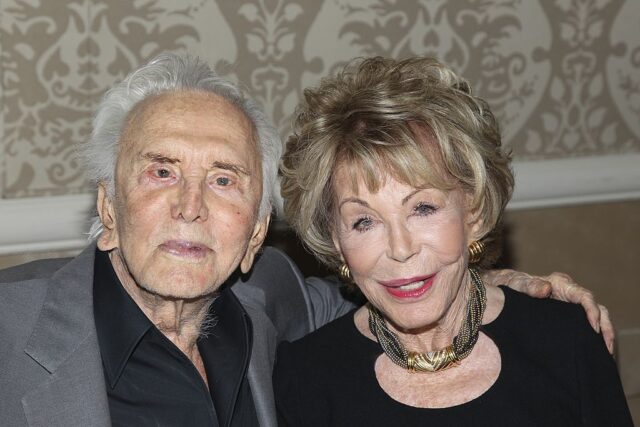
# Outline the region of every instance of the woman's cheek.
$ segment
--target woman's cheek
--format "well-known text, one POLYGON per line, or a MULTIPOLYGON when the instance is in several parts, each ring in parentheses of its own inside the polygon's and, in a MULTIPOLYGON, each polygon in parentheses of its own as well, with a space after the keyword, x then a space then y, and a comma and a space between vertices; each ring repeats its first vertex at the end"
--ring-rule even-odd
POLYGON ((455 223, 440 228, 439 232, 434 235, 434 241, 432 246, 438 254, 443 262, 453 262, 459 259, 463 255, 467 245, 464 229, 461 223, 455 223))
POLYGON ((342 233, 339 239, 342 250, 345 253, 355 253, 359 254, 361 253, 365 255, 377 249, 379 250, 385 244, 382 233, 374 229, 361 232, 354 230, 350 230, 342 233))

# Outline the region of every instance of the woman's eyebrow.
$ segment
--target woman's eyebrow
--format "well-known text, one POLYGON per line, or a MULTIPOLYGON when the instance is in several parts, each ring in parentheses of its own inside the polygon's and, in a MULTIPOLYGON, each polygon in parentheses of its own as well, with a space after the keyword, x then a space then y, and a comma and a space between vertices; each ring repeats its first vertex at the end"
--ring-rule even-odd
POLYGON ((353 203, 358 204, 364 207, 369 207, 369 204, 365 201, 359 198, 355 197, 347 197, 349 198, 345 198, 339 205, 338 208, 341 208, 344 204, 349 202, 353 203))
POLYGON ((401 204, 404 205, 416 194, 421 191, 423 190, 421 189, 416 189, 403 198, 401 204))

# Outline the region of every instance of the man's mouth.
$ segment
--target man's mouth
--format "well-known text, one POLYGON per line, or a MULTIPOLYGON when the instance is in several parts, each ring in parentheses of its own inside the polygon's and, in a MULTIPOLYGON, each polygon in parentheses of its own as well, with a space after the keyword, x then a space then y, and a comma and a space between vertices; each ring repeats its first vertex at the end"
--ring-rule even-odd
POLYGON ((183 240, 170 240, 161 244, 159 248, 163 251, 172 255, 183 258, 200 259, 205 257, 212 249, 201 243, 183 240))

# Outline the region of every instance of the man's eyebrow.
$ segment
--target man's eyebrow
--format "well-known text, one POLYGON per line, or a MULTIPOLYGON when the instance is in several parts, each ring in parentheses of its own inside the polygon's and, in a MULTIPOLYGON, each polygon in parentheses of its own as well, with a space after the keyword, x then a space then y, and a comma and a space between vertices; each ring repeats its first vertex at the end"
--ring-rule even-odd
POLYGON ((251 176, 250 172, 245 168, 237 164, 219 161, 214 161, 211 165, 211 169, 220 169, 229 170, 239 174, 242 174, 247 176, 251 176))
POLYGON ((172 158, 158 153, 152 152, 148 152, 141 155, 142 158, 148 160, 155 162, 161 163, 174 164, 179 164, 180 160, 176 158, 172 158))

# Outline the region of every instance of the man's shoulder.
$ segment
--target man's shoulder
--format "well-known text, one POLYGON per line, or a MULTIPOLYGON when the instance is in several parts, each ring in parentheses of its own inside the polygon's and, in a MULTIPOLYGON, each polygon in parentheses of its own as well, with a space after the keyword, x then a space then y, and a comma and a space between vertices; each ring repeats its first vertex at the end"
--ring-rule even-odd
POLYGON ((43 259, 34 261, 0 270, 0 283, 15 282, 49 277, 69 262, 72 258, 52 258, 50 259, 43 259))
POLYGON ((89 247, 76 258, 58 258, 38 260, 0 270, 0 319, 13 324, 20 321, 23 315, 28 316, 31 311, 38 311, 53 283, 69 283, 71 277, 78 273, 78 266, 71 268, 73 261, 77 264, 85 265, 87 261, 87 254, 93 254, 93 248, 89 247))
POLYGON ((25 346, 44 304, 48 293, 50 281, 45 278, 30 278, 31 274, 26 273, 18 268, 12 268, 8 276, 3 270, 0 279, 0 344, 0 364, 5 364, 22 350, 25 346))
POLYGON ((234 286, 234 291, 245 306, 251 305, 265 312, 279 332, 279 339, 294 340, 316 329, 352 309, 354 304, 345 300, 341 294, 339 282, 325 278, 305 278, 296 265, 285 253, 276 248, 267 246, 262 252, 249 275, 237 281, 234 286))
POLYGON ((278 332, 279 339, 283 339, 302 336, 310 330, 309 321, 310 313, 308 297, 308 291, 304 282, 304 278, 294 262, 283 252, 275 247, 266 246, 261 252, 249 274, 240 277, 233 285, 232 289, 244 306, 265 313, 278 332))
POLYGON ((57 259, 46 259, 34 261, 0 270, 0 305, 5 313, 8 311, 24 311, 27 303, 31 306, 36 305, 43 299, 49 284, 48 278, 69 262, 69 258, 61 258, 57 259))
POLYGON ((265 246, 258 256, 250 273, 241 278, 241 282, 250 286, 265 288, 270 288, 274 282, 276 283, 281 282, 287 287, 295 289, 301 286, 304 282, 304 277, 294 262, 282 251, 275 247, 269 246, 265 246))

